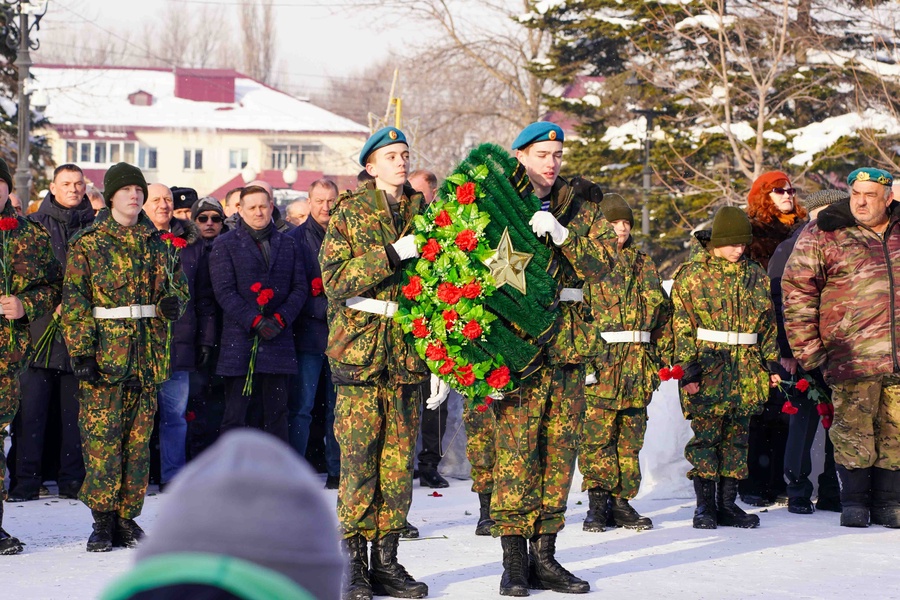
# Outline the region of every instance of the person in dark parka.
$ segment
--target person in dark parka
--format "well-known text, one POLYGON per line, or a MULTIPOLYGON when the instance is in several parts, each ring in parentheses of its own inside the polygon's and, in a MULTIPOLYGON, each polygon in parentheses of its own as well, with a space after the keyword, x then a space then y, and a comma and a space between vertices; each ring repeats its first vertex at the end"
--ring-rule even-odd
POLYGON ((210 271, 216 299, 225 312, 221 340, 222 354, 219 359, 216 372, 226 378, 226 405, 221 432, 234 428, 254 425, 288 442, 287 404, 290 378, 298 369, 291 326, 296 319, 307 297, 309 284, 303 255, 293 238, 277 231, 272 220, 273 202, 267 191, 259 186, 249 186, 241 192, 240 221, 235 229, 217 238, 210 256, 210 271), (242 395, 249 368, 254 337, 259 338, 251 395, 242 395), (271 288, 273 296, 263 307, 258 305, 258 293, 251 290, 258 283, 263 290, 271 288))

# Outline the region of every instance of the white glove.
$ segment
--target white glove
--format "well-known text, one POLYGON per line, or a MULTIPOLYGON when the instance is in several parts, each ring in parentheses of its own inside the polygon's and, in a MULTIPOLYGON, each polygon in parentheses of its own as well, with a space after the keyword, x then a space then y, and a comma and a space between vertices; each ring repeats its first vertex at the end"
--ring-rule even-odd
POLYGON ((551 213, 546 211, 538 211, 532 217, 529 222, 533 231, 538 237, 549 234, 555 245, 559 246, 566 240, 569 234, 568 229, 561 225, 551 213))
POLYGON ((426 409, 436 410, 448 397, 451 389, 448 383, 447 383, 432 373, 430 382, 431 394, 426 401, 426 409))
POLYGON ((401 260, 405 260, 418 257, 420 255, 416 245, 415 236, 411 234, 403 237, 391 244, 401 260))
POLYGON ((585 382, 586 385, 591 385, 596 384, 598 380, 597 381, 596 374, 592 372, 586 375, 585 382))

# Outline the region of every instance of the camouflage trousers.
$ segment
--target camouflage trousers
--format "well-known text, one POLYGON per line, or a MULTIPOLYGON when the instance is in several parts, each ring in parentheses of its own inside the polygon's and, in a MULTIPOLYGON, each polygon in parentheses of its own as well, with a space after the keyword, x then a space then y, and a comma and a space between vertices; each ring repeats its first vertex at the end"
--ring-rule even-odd
POLYGON ((638 494, 641 480, 639 453, 642 447, 646 429, 647 415, 645 408, 632 408, 617 410, 591 406, 591 401, 589 396, 584 420, 581 447, 578 460, 579 468, 583 475, 582 492, 596 487, 609 491, 614 496, 631 500, 638 494))
POLYGON ((394 385, 383 381, 376 385, 360 386, 338 385, 335 412, 334 432, 340 448, 340 480, 338 494, 337 513, 343 536, 348 538, 360 534, 370 541, 404 528, 412 497, 413 461, 419 426, 419 408, 423 401, 419 385, 394 385))
POLYGON ((0 501, 4 501, 6 497, 6 492, 3 484, 6 470, 5 440, 8 434, 7 429, 14 419, 19 407, 20 397, 20 392, 18 378, 13 373, 0 374, 0 501))
POLYGON ((900 470, 900 380, 894 376, 839 382, 832 386, 832 400, 834 407, 834 421, 829 433, 834 446, 835 463, 850 469, 856 469, 874 467, 889 470, 900 470))
POLYGON ((113 385, 80 381, 79 385, 80 395, 79 426, 87 475, 78 496, 90 509, 102 512, 116 511, 122 518, 134 518, 141 513, 149 478, 150 455, 149 445, 157 404, 157 386, 113 385))
POLYGON ((748 467, 747 463, 750 417, 729 415, 723 416, 704 416, 694 415, 691 424, 693 435, 685 447, 684 456, 693 467, 688 473, 689 480, 697 477, 719 481, 720 476, 742 480, 748 476, 748 467))
POLYGON ((466 434, 466 455, 471 467, 471 475, 473 482, 471 490, 476 493, 491 493, 494 487, 493 472, 495 461, 495 417, 493 411, 479 412, 466 407, 463 412, 466 434))
POLYGON ((566 504, 572 480, 585 407, 584 392, 584 369, 582 365, 568 365, 564 367, 545 367, 522 383, 518 399, 513 397, 494 404, 496 419, 494 483, 491 505, 491 516, 496 522, 491 531, 493 536, 516 535, 531 537, 536 534, 555 534, 564 527, 566 504))

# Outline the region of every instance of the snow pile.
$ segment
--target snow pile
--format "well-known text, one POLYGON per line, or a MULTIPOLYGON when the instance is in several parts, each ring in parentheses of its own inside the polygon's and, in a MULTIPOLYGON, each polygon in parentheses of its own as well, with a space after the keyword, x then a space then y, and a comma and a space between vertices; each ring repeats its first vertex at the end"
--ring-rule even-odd
POLYGON ((793 137, 792 142, 793 148, 800 152, 789 160, 790 164, 801 166, 812 162, 816 154, 829 148, 841 138, 847 136, 855 136, 859 130, 868 129, 882 132, 887 135, 895 135, 900 134, 900 123, 893 115, 880 112, 874 109, 868 109, 861 114, 856 112, 825 119, 802 128, 790 130, 786 132, 793 137))

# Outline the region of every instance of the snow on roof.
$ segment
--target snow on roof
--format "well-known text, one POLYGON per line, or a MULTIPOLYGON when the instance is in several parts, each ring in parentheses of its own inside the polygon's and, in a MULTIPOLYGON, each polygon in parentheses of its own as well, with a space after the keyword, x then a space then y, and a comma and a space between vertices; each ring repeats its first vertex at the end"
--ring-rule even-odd
POLYGON ((172 70, 140 68, 77 67, 58 65, 37 65, 30 70, 38 87, 47 93, 49 101, 45 115, 54 125, 83 125, 136 128, 160 128, 289 132, 368 133, 368 128, 303 100, 298 99, 239 73, 233 72, 235 101, 231 103, 197 101, 175 97, 176 76, 172 70), (129 102, 128 95, 142 90, 153 95, 153 103, 149 106, 138 106, 129 102))
POLYGON ((853 136, 861 129, 870 129, 884 132, 887 135, 900 135, 900 122, 891 115, 872 109, 868 109, 861 114, 856 112, 825 119, 821 122, 813 123, 805 127, 787 131, 792 137, 793 148, 800 153, 791 158, 788 162, 794 165, 803 165, 811 163, 816 153, 824 151, 845 136, 853 136))

